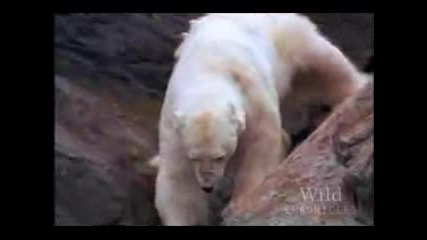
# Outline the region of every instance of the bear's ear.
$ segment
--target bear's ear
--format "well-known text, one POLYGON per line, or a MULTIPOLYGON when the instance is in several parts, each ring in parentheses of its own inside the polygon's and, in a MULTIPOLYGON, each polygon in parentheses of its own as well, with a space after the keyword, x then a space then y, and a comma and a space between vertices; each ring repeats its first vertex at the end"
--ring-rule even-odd
POLYGON ((238 133, 242 133, 245 129, 245 112, 241 110, 237 110, 234 105, 230 104, 230 107, 233 124, 234 123, 236 124, 238 129, 238 133))
POLYGON ((173 113, 173 121, 172 119, 173 124, 173 128, 177 130, 181 129, 183 126, 185 122, 184 115, 182 112, 175 110, 173 113))

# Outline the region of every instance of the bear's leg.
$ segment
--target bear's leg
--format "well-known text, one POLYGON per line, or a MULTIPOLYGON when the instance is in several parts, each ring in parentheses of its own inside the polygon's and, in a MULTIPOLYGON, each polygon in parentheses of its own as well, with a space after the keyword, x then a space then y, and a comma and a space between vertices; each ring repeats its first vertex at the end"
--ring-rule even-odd
POLYGON ((282 130, 280 116, 277 112, 277 114, 263 112, 256 117, 256 120, 250 120, 244 133, 236 153, 237 166, 234 180, 233 199, 236 197, 240 198, 240 196, 247 194, 260 184, 267 175, 277 168, 280 162, 284 159, 287 154, 287 146, 289 143, 289 136, 282 130))
MULTIPOLYGON (((328 105, 333 106, 341 103, 344 99, 353 94, 365 85, 369 78, 360 72, 351 61, 343 53, 339 48, 335 45, 317 28, 316 24, 306 17, 298 14, 279 14, 278 17, 280 23, 273 31, 273 40, 278 52, 280 56, 298 72, 301 71, 311 74, 311 79, 306 86, 308 91, 319 90, 317 92, 328 105)), ((306 96, 300 94, 297 96, 306 96)))
POLYGON ((313 91, 313 85, 320 86, 315 88, 318 89, 317 94, 327 105, 334 106, 339 104, 348 97, 354 94, 368 82, 368 76, 357 69, 355 65, 334 45, 330 41, 320 34, 316 32, 312 32, 312 34, 308 34, 303 49, 296 51, 295 55, 298 55, 302 69, 310 73, 312 82, 301 92, 309 91, 313 91))
MULTIPOLYGON (((161 165, 156 181, 156 189, 155 204, 161 218, 164 226, 181 226, 204 225, 208 225, 208 216, 209 212, 208 205, 208 200, 206 195, 199 187, 194 176, 187 174, 192 174, 188 168, 183 171, 169 171, 171 166, 165 169, 161 165)), ((169 159, 170 161, 174 161, 176 159, 169 159)))

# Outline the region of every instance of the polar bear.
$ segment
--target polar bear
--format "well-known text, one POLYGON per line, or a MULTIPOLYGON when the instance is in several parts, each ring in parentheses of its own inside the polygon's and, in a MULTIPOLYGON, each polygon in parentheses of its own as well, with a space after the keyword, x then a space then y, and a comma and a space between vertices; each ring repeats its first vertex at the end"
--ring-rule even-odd
POLYGON ((248 194, 273 170, 277 167, 288 151, 286 142, 289 138, 286 128, 292 129, 297 117, 293 113, 295 106, 300 106, 304 109, 308 103, 317 101, 335 106, 363 86, 364 79, 346 57, 319 33, 314 24, 305 17, 297 14, 208 14, 200 18, 192 21, 190 29, 175 54, 177 60, 167 87, 159 124, 159 149, 155 204, 164 225, 208 225, 208 194, 227 171, 232 173, 234 180, 233 197, 248 194), (288 107, 290 117, 284 115, 283 105, 288 107))

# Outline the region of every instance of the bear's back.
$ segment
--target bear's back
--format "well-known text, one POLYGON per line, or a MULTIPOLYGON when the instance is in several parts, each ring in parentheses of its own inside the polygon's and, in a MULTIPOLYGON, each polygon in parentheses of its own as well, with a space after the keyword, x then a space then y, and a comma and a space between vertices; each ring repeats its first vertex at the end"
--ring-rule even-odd
POLYGON ((218 69, 229 67, 233 63, 237 63, 247 69, 256 68, 267 76, 266 80, 270 86, 274 83, 273 77, 274 67, 273 63, 278 59, 273 42, 269 38, 274 18, 269 17, 265 14, 209 14, 192 22, 189 32, 177 50, 178 64, 181 62, 195 62, 192 66, 201 64, 207 66, 218 69))

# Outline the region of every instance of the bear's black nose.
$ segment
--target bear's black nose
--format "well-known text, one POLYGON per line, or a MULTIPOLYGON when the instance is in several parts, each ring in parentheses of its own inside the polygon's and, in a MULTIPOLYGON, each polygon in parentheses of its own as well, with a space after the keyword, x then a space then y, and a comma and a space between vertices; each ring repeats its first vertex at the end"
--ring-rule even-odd
POLYGON ((204 192, 205 191, 207 193, 211 193, 213 189, 213 187, 204 187, 202 188, 204 192))

